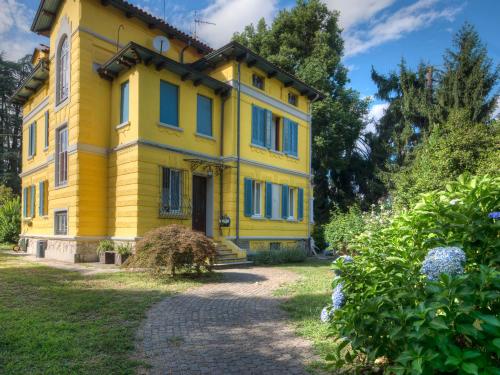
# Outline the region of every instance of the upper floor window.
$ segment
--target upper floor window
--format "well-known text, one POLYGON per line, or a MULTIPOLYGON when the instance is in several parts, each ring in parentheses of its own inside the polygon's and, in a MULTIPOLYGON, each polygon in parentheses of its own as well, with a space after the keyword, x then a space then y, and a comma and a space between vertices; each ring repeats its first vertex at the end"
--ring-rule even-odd
POLYGON ((44 136, 44 149, 47 149, 49 145, 49 113, 50 112, 46 111, 44 121, 45 119, 44 136))
POLYGON ((197 97, 197 133, 209 136, 212 136, 212 99, 199 94, 197 97))
POLYGON ((290 155, 298 156, 298 124, 295 122, 285 118, 283 125, 283 152, 290 155))
POLYGON ((160 123, 171 126, 179 127, 179 90, 178 86, 169 83, 164 81, 160 81, 160 123))
POLYGON ((128 81, 121 83, 120 96, 120 124, 123 124, 129 121, 129 81, 128 81))
POLYGON ((68 173, 68 154, 67 150, 68 148, 68 130, 67 125, 57 130, 56 137, 56 144, 55 167, 56 171, 55 184, 57 186, 63 185, 67 183, 68 173))
POLYGON ((57 63, 56 70, 57 74, 56 87, 56 105, 62 102, 68 98, 69 90, 69 71, 70 67, 69 54, 69 42, 68 37, 69 36, 65 35, 61 38, 57 52, 57 63))
POLYGON ((298 106, 298 96, 296 94, 289 92, 288 95, 288 103, 294 105, 294 106, 298 106))
POLYGON ((252 82, 253 86, 261 90, 264 90, 264 77, 254 73, 252 76, 252 82))
POLYGON ((29 125, 28 136, 29 136, 28 141, 28 157, 33 157, 36 153, 36 124, 35 122, 29 125))
POLYGON ((255 105, 252 105, 252 144, 262 146, 266 146, 267 142, 265 141, 269 141, 269 137, 267 137, 267 129, 268 125, 265 123, 272 118, 272 113, 269 111, 255 105))

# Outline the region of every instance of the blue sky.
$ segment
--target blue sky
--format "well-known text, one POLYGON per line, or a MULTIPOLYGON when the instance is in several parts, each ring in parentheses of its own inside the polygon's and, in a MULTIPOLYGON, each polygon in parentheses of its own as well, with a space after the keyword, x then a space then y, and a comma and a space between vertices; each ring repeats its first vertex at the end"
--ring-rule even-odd
MULTIPOLYGON (((451 45, 453 35, 466 20, 473 24, 488 47, 489 53, 496 64, 500 63, 500 0, 324 0, 328 7, 340 11, 340 23, 344 29, 345 51, 344 63, 349 69, 350 85, 360 93, 362 97, 373 96, 375 88, 369 76, 372 64, 379 72, 385 73, 396 68, 402 57, 413 67, 421 61, 436 64, 441 64, 443 51, 451 45)), ((245 25, 256 22, 263 16, 269 23, 280 9, 292 7, 295 0, 203 0, 197 1, 183 0, 130 0, 157 16, 163 17, 163 8, 165 3, 165 16, 167 21, 188 32, 194 32, 195 10, 198 18, 216 23, 216 25, 199 25, 196 35, 214 47, 218 47, 229 40, 233 32, 242 30, 245 25)), ((0 51, 4 51, 6 58, 16 59, 32 51, 34 47, 46 39, 28 32, 39 0, 0 0, 0 51)), ((377 118, 383 112, 384 104, 373 100, 371 115, 377 118)))

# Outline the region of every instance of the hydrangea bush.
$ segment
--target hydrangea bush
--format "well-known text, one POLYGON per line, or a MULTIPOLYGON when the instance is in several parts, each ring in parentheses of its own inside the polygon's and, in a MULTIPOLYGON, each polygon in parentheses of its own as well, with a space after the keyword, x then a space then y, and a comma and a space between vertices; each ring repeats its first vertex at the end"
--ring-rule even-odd
POLYGON ((500 177, 484 177, 471 178, 462 177, 447 186, 445 191, 434 192, 423 195, 421 201, 411 210, 396 216, 385 228, 358 236, 355 245, 357 254, 355 262, 337 261, 334 266, 342 274, 342 291, 344 299, 342 308, 334 310, 330 323, 331 333, 340 339, 339 350, 331 355, 335 365, 341 366, 347 363, 358 371, 364 371, 375 363, 375 359, 383 357, 385 374, 498 374, 500 347, 500 274, 499 270, 500 222, 491 218, 490 213, 499 211, 500 177))

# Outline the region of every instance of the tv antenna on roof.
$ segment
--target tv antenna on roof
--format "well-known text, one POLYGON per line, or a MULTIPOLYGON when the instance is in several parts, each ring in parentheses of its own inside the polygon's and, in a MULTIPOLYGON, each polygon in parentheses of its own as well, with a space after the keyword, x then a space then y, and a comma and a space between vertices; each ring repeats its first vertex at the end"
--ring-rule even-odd
POLYGON ((216 24, 212 22, 206 21, 198 18, 197 15, 197 11, 195 11, 194 14, 194 39, 197 39, 197 26, 202 24, 213 25, 215 26, 216 24))

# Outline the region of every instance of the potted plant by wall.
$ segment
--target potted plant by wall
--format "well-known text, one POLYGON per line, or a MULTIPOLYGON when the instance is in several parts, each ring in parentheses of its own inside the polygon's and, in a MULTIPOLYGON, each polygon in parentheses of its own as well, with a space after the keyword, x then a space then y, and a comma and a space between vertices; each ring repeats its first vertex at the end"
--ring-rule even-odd
POLYGON ((126 243, 128 244, 121 244, 117 246, 116 251, 115 264, 118 265, 122 265, 128 258, 132 253, 132 249, 130 244, 126 243))
POLYGON ((115 253, 114 244, 112 241, 108 240, 102 240, 104 241, 100 241, 98 247, 97 246, 97 251, 99 258, 100 263, 105 264, 114 264, 115 262, 115 253))

